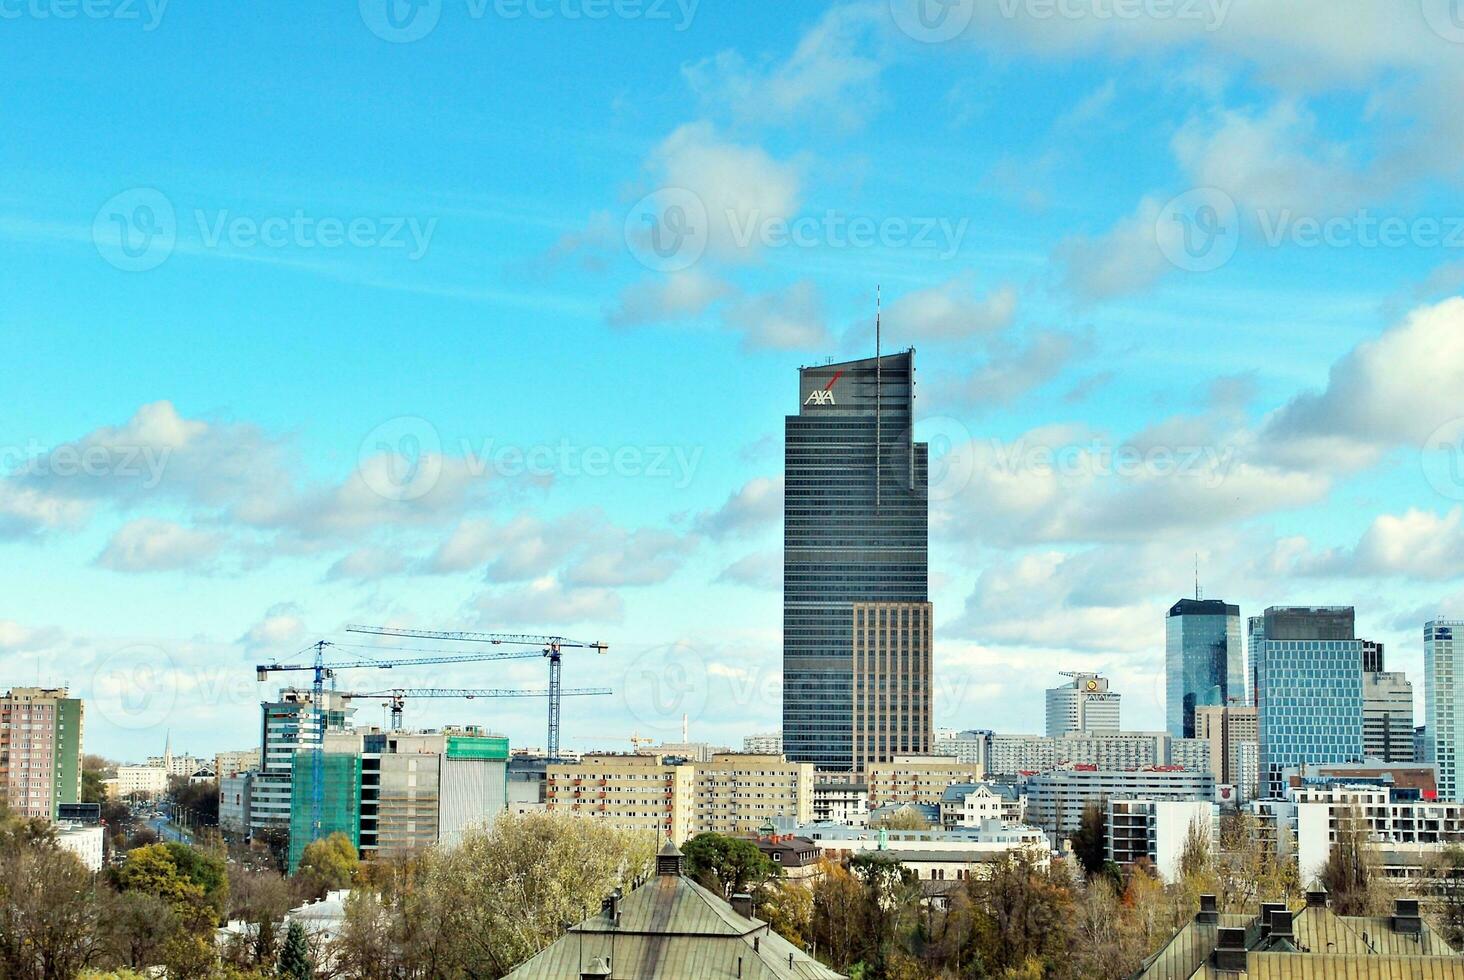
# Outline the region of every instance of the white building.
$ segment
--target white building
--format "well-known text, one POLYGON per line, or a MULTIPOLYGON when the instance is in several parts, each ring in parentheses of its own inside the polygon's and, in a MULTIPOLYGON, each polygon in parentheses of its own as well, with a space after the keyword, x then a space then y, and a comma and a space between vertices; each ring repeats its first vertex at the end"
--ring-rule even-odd
POLYGON ((156 798, 165 794, 168 788, 169 770, 160 766, 132 765, 121 765, 117 767, 117 792, 122 799, 137 798, 156 798))
POLYGON ((1323 786, 1300 786, 1288 791, 1294 807, 1293 824, 1300 872, 1303 882, 1321 874, 1339 830, 1357 824, 1375 845, 1386 878, 1416 878, 1430 857, 1439 855, 1448 845, 1464 842, 1464 804, 1432 801, 1395 801, 1387 786, 1334 784, 1323 786))
POLYGON ((58 828, 57 842, 60 847, 75 854, 91 872, 101 871, 104 859, 104 829, 100 826, 87 827, 76 824, 63 824, 58 828))
POLYGON ((764 754, 779 755, 783 754, 783 741, 781 732, 771 732, 769 733, 761 733, 745 736, 743 740, 743 752, 751 754, 764 754))
POLYGON ((1177 739, 1164 732, 1134 732, 1097 733, 1072 732, 1058 737, 1030 735, 990 735, 985 770, 988 775, 1013 776, 1050 770, 1069 765, 1087 765, 1106 770, 1135 770, 1152 766, 1180 765, 1195 771, 1210 771, 1209 743, 1203 739, 1177 739))
POLYGON ((1120 694, 1110 691, 1108 680, 1096 674, 1081 672, 1067 672, 1073 680, 1046 691, 1046 733, 1048 737, 1058 737, 1071 732, 1120 732, 1120 694))
POLYGON ((1108 823, 1106 845, 1108 859, 1123 867, 1146 860, 1166 882, 1173 883, 1179 879, 1181 861, 1192 827, 1198 829, 1211 846, 1218 840, 1219 808, 1214 803, 1202 800, 1115 799, 1107 801, 1108 823))
POLYGON ((868 788, 865 783, 845 782, 815 782, 813 789, 813 820, 817 823, 835 823, 853 827, 866 827, 869 819, 868 788))
POLYGON ((836 857, 879 851, 959 853, 965 861, 972 863, 1016 849, 1027 849, 1044 857, 1051 854, 1047 836, 1038 828, 1027 826, 1008 827, 994 820, 980 827, 945 830, 870 830, 818 823, 791 827, 784 821, 779 833, 792 833, 812 841, 822 850, 836 857))
POLYGON ((1456 629, 1464 629, 1464 621, 1440 619, 1428 622, 1424 628, 1425 718, 1429 759, 1436 764, 1438 771, 1438 790, 1441 800, 1459 801, 1461 788, 1459 769, 1460 753, 1464 746, 1464 686, 1464 644, 1456 649, 1453 635, 1456 629))
POLYGON ((1024 792, 1014 784, 978 783, 956 784, 947 787, 940 803, 941 826, 946 829, 961 827, 981 827, 993 819, 1009 827, 1025 824, 1027 799, 1024 792))
POLYGON ((1090 802, 1099 803, 1115 799, 1192 800, 1214 801, 1216 787, 1214 776, 1207 772, 1196 772, 1166 767, 1130 771, 1099 770, 1090 768, 1055 770, 1033 776, 1027 782, 1027 820, 1058 837, 1067 837, 1078 829, 1085 808, 1090 802))
POLYGON ((960 731, 944 730, 937 733, 932 749, 935 754, 954 756, 961 763, 981 766, 985 772, 989 770, 987 755, 990 741, 995 733, 989 730, 968 730, 960 731))

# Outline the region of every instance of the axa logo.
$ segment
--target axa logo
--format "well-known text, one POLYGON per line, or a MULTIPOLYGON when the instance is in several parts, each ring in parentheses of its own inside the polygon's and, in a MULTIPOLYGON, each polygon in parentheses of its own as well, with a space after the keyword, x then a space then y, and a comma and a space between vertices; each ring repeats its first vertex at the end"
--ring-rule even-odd
POLYGON ((812 404, 818 406, 836 404, 835 395, 833 389, 834 385, 844 372, 840 370, 832 376, 824 388, 811 391, 803 404, 807 405, 812 404))

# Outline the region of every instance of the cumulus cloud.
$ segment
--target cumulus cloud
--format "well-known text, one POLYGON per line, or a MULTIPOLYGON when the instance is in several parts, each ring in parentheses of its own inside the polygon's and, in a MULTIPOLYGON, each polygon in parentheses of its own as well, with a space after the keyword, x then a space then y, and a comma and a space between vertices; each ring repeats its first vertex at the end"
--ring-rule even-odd
POLYGON ((737 584, 764 590, 778 590, 782 583, 782 554, 777 551, 759 551, 747 555, 735 561, 720 572, 715 580, 719 583, 737 584))
POLYGON ((629 326, 691 319, 699 316, 718 300, 725 298, 733 291, 731 285, 694 268, 657 278, 643 280, 626 288, 606 317, 615 326, 629 326))
POLYGON ((1057 246, 1054 258, 1061 269, 1065 288, 1080 300, 1087 302, 1102 300, 1139 291, 1152 285, 1173 268, 1158 245, 1158 222, 1163 206, 1157 198, 1145 197, 1134 213, 1121 219, 1106 232, 1096 237, 1081 235, 1070 236, 1057 246))
POLYGON ((1401 514, 1382 514, 1375 518, 1354 547, 1311 552, 1303 538, 1293 538, 1278 545, 1276 564, 1296 574, 1327 577, 1397 577, 1409 579, 1438 581, 1464 578, 1464 566, 1459 563, 1459 555, 1464 552, 1464 511, 1457 507, 1442 515, 1413 507, 1401 514))
POLYGON ((236 642, 251 650, 274 647, 287 647, 296 645, 305 639, 307 630, 300 607, 293 602, 282 602, 271 606, 260 620, 253 624, 236 642))
POLYGON ((372 582, 406 571, 408 563, 406 557, 387 549, 370 545, 353 549, 334 562, 324 575, 327 581, 372 582))
MULTIPOLYGON (((958 276, 944 283, 906 293, 890 303, 884 315, 884 321, 891 334, 911 343, 930 341, 957 341, 997 334, 1011 325, 1017 313, 1018 297, 1015 288, 1005 284, 984 295, 977 294, 969 276, 958 276)), ((868 336, 862 328, 859 336, 868 336)))
POLYGON ((725 325, 742 336, 744 347, 750 349, 806 349, 827 344, 829 337, 817 289, 811 281, 799 281, 781 290, 741 298, 727 307, 724 318, 725 325))
POLYGON ((486 629, 502 627, 506 624, 515 624, 515 629, 534 629, 552 633, 558 632, 557 623, 618 623, 624 618, 624 607, 620 596, 613 589, 596 587, 567 587, 553 577, 545 577, 522 585, 483 592, 472 600, 471 605, 479 625, 486 629))
POLYGON ((695 520, 695 529, 714 538, 750 535, 773 525, 782 519, 783 495, 783 478, 758 477, 749 481, 731 494, 720 508, 698 514, 695 520))
POLYGON ((104 549, 96 558, 97 565, 116 571, 135 573, 160 572, 187 569, 198 570, 210 566, 218 557, 224 543, 223 535, 188 528, 173 522, 154 518, 142 518, 126 523, 115 532, 104 549))
POLYGON ((743 122, 784 123, 796 120, 832 120, 846 128, 861 124, 880 103, 878 81, 887 62, 879 31, 880 4, 864 2, 831 7, 801 38, 793 52, 784 60, 751 65, 740 53, 730 49, 683 67, 683 77, 713 109, 724 109, 743 122))
POLYGON ((1085 338, 1054 331, 1038 331, 1024 341, 1001 337, 989 345, 986 360, 963 377, 945 384, 945 392, 954 402, 971 407, 989 407, 1006 405, 1055 378, 1090 346, 1085 338))

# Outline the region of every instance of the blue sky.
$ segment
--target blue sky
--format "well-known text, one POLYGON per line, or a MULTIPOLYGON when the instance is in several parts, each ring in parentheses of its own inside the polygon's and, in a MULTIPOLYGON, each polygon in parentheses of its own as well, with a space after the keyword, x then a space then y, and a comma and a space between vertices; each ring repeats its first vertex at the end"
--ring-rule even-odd
MULTIPOLYGON (((1464 129, 1452 100, 1464 79, 1464 14, 1441 0, 1390 7, 1154 0, 857 0, 773 13, 740 5, 582 0, 363 0, 286 12, 263 5, 29 0, 0 7, 8 86, 0 101, 0 320, 6 363, 0 442, 0 683, 66 682, 89 699, 88 748, 138 758, 163 742, 202 752, 251 745, 258 729, 252 663, 293 654, 351 623, 557 633, 611 643, 608 656, 570 656, 565 682, 617 689, 567 711, 566 745, 628 747, 631 733, 725 741, 778 726, 781 417, 795 409, 797 365, 869 353, 875 285, 882 287, 886 346, 918 348, 920 432, 937 452, 931 537, 939 725, 1038 731, 1040 692, 1064 668, 1102 668, 1124 694, 1128 726, 1161 726, 1163 610, 1192 589, 1196 554, 1207 594, 1239 602, 1246 616, 1276 603, 1349 603, 1422 695, 1420 624, 1432 612, 1461 613, 1460 392, 1464 378, 1464 129)), ((478 723, 541 745, 543 702, 532 701, 409 704, 411 724, 478 723)), ((435 672, 342 674, 343 687, 542 685, 543 664, 529 660, 435 672)))

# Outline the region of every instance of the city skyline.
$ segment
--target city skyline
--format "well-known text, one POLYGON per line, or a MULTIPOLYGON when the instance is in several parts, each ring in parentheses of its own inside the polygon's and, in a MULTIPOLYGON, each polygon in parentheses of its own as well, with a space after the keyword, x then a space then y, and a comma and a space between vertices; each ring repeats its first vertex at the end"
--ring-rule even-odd
MULTIPOLYGON (((7 394, 0 443, 0 686, 64 685, 87 703, 87 750, 141 760, 163 741, 203 754, 257 744, 258 703, 276 694, 252 669, 359 623, 560 633, 611 645, 605 658, 565 657, 565 684, 614 687, 616 696, 566 707, 566 748, 631 748, 630 736, 722 742, 781 727, 783 424, 794 370, 873 355, 875 288, 882 289, 884 350, 918 350, 915 440, 930 445, 930 573, 935 727, 1031 733, 1058 670, 1100 671, 1123 696, 1125 728, 1165 729, 1165 610, 1200 582, 1248 617, 1285 604, 1355 605, 1358 635, 1387 644, 1389 670, 1407 673, 1423 720, 1423 623, 1461 616, 1464 477, 1458 467, 1464 375, 1464 279, 1454 245, 1462 138, 1447 97, 1464 81, 1460 45, 1421 9, 1330 17, 1324 5, 1222 5, 1223 23, 1122 22, 981 12, 957 37, 924 35, 901 3, 822 3, 774 24, 703 3, 661 8, 670 18, 477 17, 451 4, 415 38, 362 15, 369 3, 282 20, 264 10, 140 6, 140 18, 7 19, 20 88, 0 119, 28 137, 0 149, 14 191, 0 197, 7 394), (1207 228, 1218 251, 1185 249, 1207 228)), ((544 744, 542 701, 408 704, 408 725, 483 724, 528 747, 544 744)), ((416 676, 421 684, 544 686, 542 662, 416 676)))

